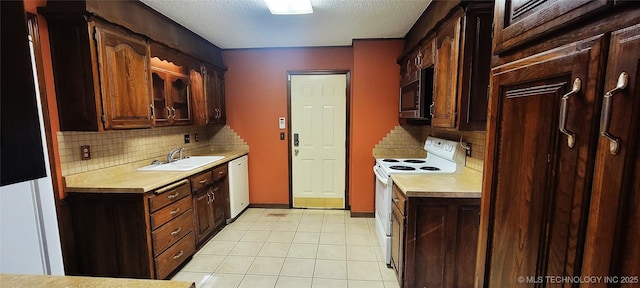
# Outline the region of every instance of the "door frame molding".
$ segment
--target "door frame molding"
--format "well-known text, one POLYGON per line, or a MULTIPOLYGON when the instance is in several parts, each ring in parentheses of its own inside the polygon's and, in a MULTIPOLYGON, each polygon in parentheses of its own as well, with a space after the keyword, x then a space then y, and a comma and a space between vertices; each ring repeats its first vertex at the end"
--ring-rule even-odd
POLYGON ((287 70, 287 74, 286 78, 287 84, 287 127, 286 131, 287 135, 288 149, 288 167, 289 189, 289 208, 293 208, 293 186, 292 163, 292 157, 291 130, 291 84, 290 77, 296 75, 346 75, 346 118, 345 137, 346 141, 345 146, 345 179, 344 210, 350 210, 349 194, 349 176, 350 168, 349 164, 350 150, 350 126, 351 88, 351 70, 287 70))

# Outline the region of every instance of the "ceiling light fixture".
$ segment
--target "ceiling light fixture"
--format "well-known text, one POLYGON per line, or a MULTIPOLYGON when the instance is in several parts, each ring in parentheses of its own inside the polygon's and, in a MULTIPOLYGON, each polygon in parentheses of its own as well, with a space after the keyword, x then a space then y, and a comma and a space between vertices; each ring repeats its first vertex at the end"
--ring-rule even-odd
POLYGON ((311 0, 264 0, 270 10, 271 14, 282 15, 307 14, 313 13, 312 5, 311 4, 311 0))

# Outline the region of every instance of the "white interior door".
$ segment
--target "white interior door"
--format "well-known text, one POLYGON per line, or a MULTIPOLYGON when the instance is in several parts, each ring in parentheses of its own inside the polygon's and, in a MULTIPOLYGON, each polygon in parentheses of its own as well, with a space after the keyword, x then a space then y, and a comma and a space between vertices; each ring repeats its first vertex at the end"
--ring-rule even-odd
POLYGON ((292 75, 290 79, 291 109, 292 183, 293 207, 319 208, 345 208, 345 188, 346 144, 346 74, 326 74, 324 75, 292 75))

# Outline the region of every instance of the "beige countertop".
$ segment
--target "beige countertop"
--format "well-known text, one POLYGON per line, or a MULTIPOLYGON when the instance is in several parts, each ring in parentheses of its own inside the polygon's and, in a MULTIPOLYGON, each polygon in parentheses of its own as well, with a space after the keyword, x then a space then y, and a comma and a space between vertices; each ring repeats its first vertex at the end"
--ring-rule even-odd
POLYGON ((466 168, 465 167, 462 174, 432 174, 428 175, 422 174, 393 174, 391 177, 396 186, 409 197, 428 197, 451 198, 480 198, 482 186, 482 173, 466 168))
POLYGON ((149 160, 119 166, 66 176, 64 177, 65 185, 65 192, 71 193, 75 192, 92 193, 145 193, 186 178, 190 176, 225 163, 242 156, 248 154, 248 150, 235 150, 237 151, 215 152, 210 153, 210 155, 223 156, 226 158, 189 171, 172 172, 174 171, 137 171, 136 169, 150 164, 149 160))
POLYGON ((166 288, 195 288, 194 283, 180 281, 160 280, 129 279, 125 278, 86 277, 74 276, 29 275, 4 274, 0 274, 0 287, 6 288, 21 287, 65 288, 70 287, 102 287, 106 288, 117 287, 125 287, 132 288, 143 287, 166 288))

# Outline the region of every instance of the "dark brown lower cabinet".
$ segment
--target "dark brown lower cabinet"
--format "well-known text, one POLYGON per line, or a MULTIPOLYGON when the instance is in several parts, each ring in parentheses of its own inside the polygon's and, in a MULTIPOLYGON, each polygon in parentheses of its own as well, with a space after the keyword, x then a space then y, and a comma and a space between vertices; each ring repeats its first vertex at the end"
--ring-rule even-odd
POLYGON ((143 193, 69 193, 68 199, 72 218, 78 270, 73 272, 74 275, 154 279, 165 279, 179 266, 195 253, 195 246, 192 215, 191 189, 188 180, 182 180, 151 192, 143 193))
MULTIPOLYGON (((400 207, 394 207, 392 227, 392 262, 397 260, 396 265, 400 286, 405 288, 416 287, 473 287, 479 226, 480 199, 456 198, 427 198, 409 197, 406 202, 406 213, 402 216, 400 207), (405 232, 400 234, 398 240, 402 242, 395 243, 396 230, 405 232), (394 249, 399 249, 399 255, 394 249), (404 223, 400 222, 403 218, 404 223)), ((399 191, 395 187, 394 192, 399 191)))
POLYGON ((199 247, 207 241, 213 234, 217 230, 225 225, 226 219, 225 215, 228 208, 228 179, 227 181, 228 168, 227 164, 223 164, 212 169, 190 177, 193 189, 194 225, 196 244, 199 247))

